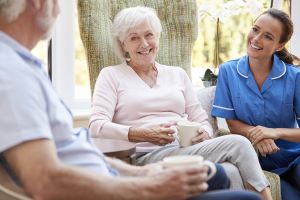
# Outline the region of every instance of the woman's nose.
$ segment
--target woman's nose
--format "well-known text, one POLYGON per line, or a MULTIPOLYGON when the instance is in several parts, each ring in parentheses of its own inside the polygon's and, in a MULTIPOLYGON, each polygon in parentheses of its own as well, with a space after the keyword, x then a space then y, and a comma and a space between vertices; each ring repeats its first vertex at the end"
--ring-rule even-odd
POLYGON ((261 37, 261 34, 257 34, 253 39, 256 41, 259 41, 261 37))
POLYGON ((141 48, 145 48, 149 46, 149 45, 145 39, 146 38, 142 38, 141 43, 141 48))

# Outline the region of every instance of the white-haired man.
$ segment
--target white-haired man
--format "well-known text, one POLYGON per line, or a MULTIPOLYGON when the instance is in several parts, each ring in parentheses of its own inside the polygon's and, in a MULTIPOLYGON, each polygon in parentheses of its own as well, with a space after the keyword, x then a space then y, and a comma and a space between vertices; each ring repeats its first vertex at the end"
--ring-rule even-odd
MULTIPOLYGON (((89 141, 88 133, 85 128, 72 130, 72 115, 59 98, 53 88, 39 61, 30 52, 39 40, 49 38, 55 19, 60 12, 58 0, 0 0, 0 118, 0 163, 5 167, 16 183, 20 184, 34 199, 98 199, 184 199, 192 198, 199 199, 217 199, 221 198, 260 199, 257 195, 248 193, 227 191, 202 193, 207 190, 208 185, 204 181, 207 176, 207 168, 196 166, 176 168, 169 170, 163 170, 161 164, 154 164, 142 167, 137 167, 124 164, 120 161, 104 157, 89 141)), ((225 183, 228 179, 220 167, 215 179, 225 183)))

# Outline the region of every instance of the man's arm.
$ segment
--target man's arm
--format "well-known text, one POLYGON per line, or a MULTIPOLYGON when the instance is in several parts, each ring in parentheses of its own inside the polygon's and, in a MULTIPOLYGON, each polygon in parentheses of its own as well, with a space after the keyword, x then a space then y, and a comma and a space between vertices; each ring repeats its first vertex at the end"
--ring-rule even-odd
POLYGON ((197 167, 184 168, 180 168, 172 170, 166 170, 162 173, 146 178, 135 178, 109 177, 88 171, 78 167, 71 166, 67 166, 61 163, 57 156, 55 146, 51 140, 45 139, 41 139, 22 143, 2 153, 4 157, 16 175, 20 180, 26 191, 35 199, 53 199, 57 200, 62 199, 83 200, 94 199, 98 198, 107 200, 112 199, 120 200, 121 199, 176 199, 186 199, 199 194, 207 189, 207 185, 204 181, 207 176, 206 169, 197 167))
POLYGON ((115 169, 119 172, 121 176, 131 176, 140 177, 149 176, 163 171, 163 166, 162 162, 154 163, 143 166, 142 167, 138 166, 129 165, 124 162, 120 160, 115 158, 105 157, 106 161, 110 164, 111 167, 115 169))

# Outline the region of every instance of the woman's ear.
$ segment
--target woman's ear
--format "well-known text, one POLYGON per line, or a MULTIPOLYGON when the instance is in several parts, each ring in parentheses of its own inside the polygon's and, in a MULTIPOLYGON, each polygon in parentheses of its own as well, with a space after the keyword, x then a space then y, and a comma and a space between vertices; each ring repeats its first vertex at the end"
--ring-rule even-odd
POLYGON ((286 43, 281 43, 283 44, 280 44, 278 48, 277 47, 276 51, 280 51, 284 48, 286 43))
POLYGON ((124 42, 121 42, 119 39, 119 42, 121 45, 124 51, 127 52, 126 48, 125 47, 124 42))

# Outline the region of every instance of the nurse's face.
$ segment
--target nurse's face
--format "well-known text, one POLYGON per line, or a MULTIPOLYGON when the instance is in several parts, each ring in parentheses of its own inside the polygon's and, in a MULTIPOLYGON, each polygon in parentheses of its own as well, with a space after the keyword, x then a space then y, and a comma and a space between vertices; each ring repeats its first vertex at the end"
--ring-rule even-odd
POLYGON ((258 18, 249 33, 247 39, 247 53, 250 58, 257 59, 266 59, 271 58, 272 54, 277 50, 279 50, 279 51, 283 48, 285 44, 283 43, 281 44, 279 43, 282 32, 283 27, 280 21, 274 18, 268 14, 264 14, 258 18))

